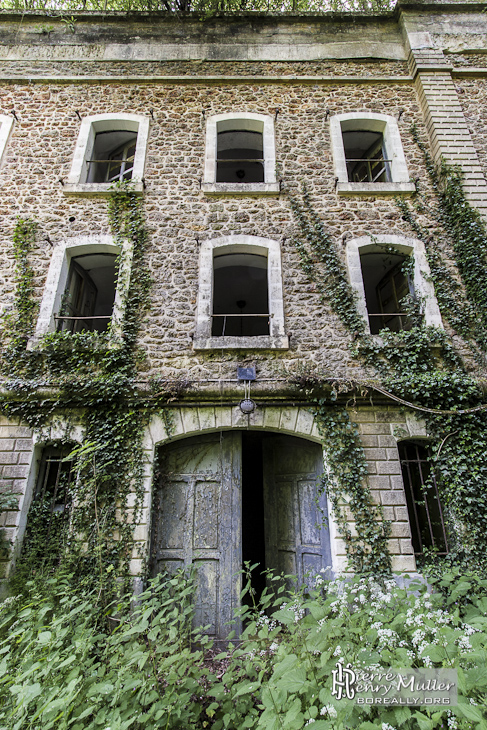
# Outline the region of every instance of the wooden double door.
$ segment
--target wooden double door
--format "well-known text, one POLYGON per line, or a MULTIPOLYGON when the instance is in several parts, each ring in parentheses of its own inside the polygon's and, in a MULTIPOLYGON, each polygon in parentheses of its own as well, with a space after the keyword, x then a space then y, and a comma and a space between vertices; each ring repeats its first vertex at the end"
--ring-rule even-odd
POLYGON ((151 560, 153 574, 163 571, 171 572, 193 563, 197 568, 196 625, 209 625, 208 632, 218 639, 224 639, 232 629, 239 633, 239 624, 234 619, 234 612, 240 605, 242 561, 259 562, 261 568, 271 568, 276 572, 296 575, 300 583, 304 583, 331 563, 329 534, 326 523, 327 507, 325 495, 318 496, 317 485, 323 466, 321 445, 306 440, 266 432, 224 431, 188 438, 163 447, 160 456, 161 469, 154 491, 151 560))

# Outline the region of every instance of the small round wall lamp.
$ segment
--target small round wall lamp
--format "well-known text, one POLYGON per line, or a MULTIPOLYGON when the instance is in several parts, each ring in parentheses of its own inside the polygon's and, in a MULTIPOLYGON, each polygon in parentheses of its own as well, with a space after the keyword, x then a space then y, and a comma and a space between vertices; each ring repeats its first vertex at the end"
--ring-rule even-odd
POLYGON ((244 414, 248 414, 252 413, 255 409, 256 405, 254 401, 250 398, 246 398, 241 401, 239 405, 240 409, 244 414))

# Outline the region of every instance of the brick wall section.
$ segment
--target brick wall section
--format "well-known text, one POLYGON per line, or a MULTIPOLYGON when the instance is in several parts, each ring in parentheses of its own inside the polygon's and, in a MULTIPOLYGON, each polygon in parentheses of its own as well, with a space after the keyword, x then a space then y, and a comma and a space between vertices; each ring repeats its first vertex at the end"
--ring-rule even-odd
MULTIPOLYGON (((19 494, 19 510, 5 512, 0 515, 0 526, 4 528, 4 532, 6 539, 14 541, 18 530, 23 500, 33 448, 32 433, 29 428, 18 423, 8 421, 5 417, 0 417, 0 490, 4 493, 19 494)), ((9 562, 3 558, 0 562, 0 579, 7 574, 9 562)))
MULTIPOLYGON (((416 564, 413 552, 407 507, 397 447, 398 438, 415 437, 416 424, 411 425, 407 422, 406 417, 394 409, 382 409, 366 408, 350 412, 350 419, 357 424, 367 460, 369 473, 369 483, 374 501, 383 506, 384 517, 391 522, 391 537, 388 544, 392 557, 393 570, 400 572, 415 572, 416 564)), ((339 540, 337 550, 343 565, 345 553, 343 540, 339 540)))
POLYGON ((417 73, 415 82, 431 143, 433 156, 438 162, 443 157, 448 163, 460 166, 464 174, 464 187, 468 198, 480 211, 483 215, 487 217, 487 182, 458 96, 457 89, 451 75, 451 67, 441 51, 431 49, 411 51, 409 61, 412 72, 417 73))

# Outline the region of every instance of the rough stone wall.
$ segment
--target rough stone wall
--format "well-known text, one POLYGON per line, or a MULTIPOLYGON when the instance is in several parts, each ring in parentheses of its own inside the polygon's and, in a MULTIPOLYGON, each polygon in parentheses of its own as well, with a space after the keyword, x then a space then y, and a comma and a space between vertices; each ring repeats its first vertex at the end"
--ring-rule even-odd
POLYGON ((122 75, 171 76, 305 76, 359 76, 364 78, 382 76, 408 76, 409 72, 406 61, 385 61, 377 59, 376 61, 311 61, 281 62, 205 61, 149 62, 119 61, 115 62, 67 61, 49 61, 45 60, 25 62, 19 61, 12 62, 6 61, 1 63, 0 74, 3 78, 23 76, 63 75, 116 76, 122 75))
POLYGON ((462 66, 481 68, 487 68, 487 53, 477 53, 455 54, 450 54, 449 59, 455 67, 464 67, 462 66))
MULTIPOLYGON (((301 272, 292 240, 297 230, 287 197, 208 197, 199 190, 205 155, 205 115, 238 110, 274 115, 279 108, 276 124, 276 155, 283 184, 296 194, 305 182, 314 203, 337 244, 345 232, 354 236, 383 234, 412 235, 407 225, 400 220, 394 199, 375 197, 338 198, 334 190, 334 172, 327 115, 359 110, 401 115, 400 130, 410 175, 428 184, 422 158, 410 134, 411 123, 422 124, 413 86, 405 84, 344 85, 337 84, 323 86, 283 85, 198 85, 190 86, 61 85, 5 86, 5 111, 14 109, 18 117, 8 148, 0 181, 5 222, 3 250, 11 272, 11 236, 17 214, 39 220, 38 248, 33 259, 37 275, 38 295, 40 299, 52 250, 45 236, 55 245, 70 236, 109 233, 105 199, 65 196, 59 179, 67 177, 80 123, 76 114, 127 112, 142 114, 153 108, 145 177, 147 184, 144 201, 151 237, 150 266, 153 277, 153 310, 143 326, 141 339, 148 356, 148 374, 186 370, 193 376, 207 377, 214 372, 214 359, 222 360, 222 373, 232 372, 242 354, 207 355, 193 352, 190 335, 193 331, 198 278, 198 239, 218 237, 232 233, 265 236, 282 242, 286 328, 292 335, 290 352, 258 354, 262 378, 276 372, 268 366, 273 360, 286 367, 299 360, 313 362, 337 376, 360 374, 360 367, 348 356, 349 335, 329 308, 322 305, 312 283, 301 272)), ((8 292, 12 291, 11 274, 7 278, 8 292)))
MULTIPOLYGON (((66 196, 60 181, 67 178, 80 125, 78 115, 124 112, 147 115, 153 109, 145 175, 147 187, 143 197, 151 239, 149 264, 153 279, 153 309, 142 325, 141 343, 148 357, 142 376, 187 374, 196 386, 190 397, 199 398, 197 386, 211 380, 232 380, 235 394, 235 365, 256 362, 261 396, 277 386, 286 389, 286 375, 295 364, 312 363, 323 375, 360 378, 368 375, 349 353, 350 336, 328 306, 321 303, 315 287, 301 271, 293 239, 299 233, 285 193, 275 197, 208 197, 200 189, 205 153, 205 116, 237 111, 276 115, 276 156, 284 188, 298 195, 305 182, 317 211, 345 259, 341 237, 388 234, 409 236, 413 233, 401 219, 394 199, 375 196, 337 197, 334 188, 334 171, 327 117, 356 110, 392 114, 398 121, 410 178, 417 178, 423 191, 431 192, 422 157, 409 131, 413 122, 426 142, 427 135, 416 93, 399 47, 394 60, 248 61, 186 61, 70 60, 70 49, 80 37, 60 36, 58 50, 67 54, 61 61, 49 60, 49 52, 57 47, 51 36, 43 39, 32 23, 38 60, 5 60, 0 67, 0 78, 31 76, 185 76, 185 84, 146 83, 3 83, 1 113, 15 112, 17 118, 0 173, 0 214, 4 223, 0 244, 4 262, 0 280, 2 306, 9 305, 14 289, 12 234, 17 215, 28 216, 39 222, 36 250, 32 258, 36 273, 37 297, 40 301, 53 247, 74 236, 109 233, 106 199, 66 196), (291 350, 195 353, 192 347, 198 279, 198 241, 230 234, 265 236, 281 242, 286 332, 291 334, 291 350), (267 76, 266 84, 192 81, 192 76, 267 76), (304 83, 291 80, 293 76, 333 76, 337 79, 304 83), (370 83, 377 76, 403 77, 395 81, 370 83), (339 82, 342 76, 362 77, 363 83, 339 82)), ((349 414, 359 427, 369 465, 371 489, 392 523, 391 549, 395 570, 414 570, 409 525, 396 444, 400 428, 402 437, 425 435, 396 410, 362 408, 349 414)), ((1 490, 25 491, 27 466, 33 452, 30 434, 23 426, 3 422, 0 435, 1 490)), ((455 81, 473 139, 486 172, 485 79, 460 78, 455 81)), ((224 408, 226 415, 218 420, 215 409, 194 408, 200 430, 211 427, 247 427, 238 409, 224 408)), ((268 408, 265 423, 262 407, 251 416, 257 428, 287 428, 287 411, 268 408)), ((352 24, 335 35, 316 33, 313 38, 329 45, 352 38, 357 54, 361 28, 352 24)), ((151 465, 148 461, 146 504, 134 538, 142 545, 148 539, 151 465)), ((455 66, 485 66, 485 55, 454 56, 455 66)), ((12 512, 3 517, 9 538, 18 525, 19 513, 12 512)), ((399 39, 389 20, 383 38, 394 45, 399 39)), ((434 216, 422 213, 422 225, 434 226, 434 216)), ((337 540, 338 563, 344 562, 344 545, 337 540)), ((17 39, 27 49, 30 39, 22 30, 17 39)), ((293 39, 290 27, 275 39, 293 39)), ((449 258, 448 242, 440 241, 443 255, 449 258)), ((305 37, 305 22, 292 31, 305 37)), ((171 40, 181 39, 181 28, 172 31, 171 40)), ((436 31, 435 18, 430 16, 428 30, 436 31)), ((133 571, 140 571, 140 560, 134 556, 133 571)), ((377 43, 381 33, 369 31, 377 43)), ((274 43, 272 27, 267 36, 274 43)))
MULTIPOLYGON (((480 78, 473 78, 457 79, 456 84, 459 91, 459 99, 473 140, 475 145, 484 174, 487 176, 487 67, 486 70, 486 77, 480 78)), ((484 65, 487 65, 487 61, 484 59, 484 65)))

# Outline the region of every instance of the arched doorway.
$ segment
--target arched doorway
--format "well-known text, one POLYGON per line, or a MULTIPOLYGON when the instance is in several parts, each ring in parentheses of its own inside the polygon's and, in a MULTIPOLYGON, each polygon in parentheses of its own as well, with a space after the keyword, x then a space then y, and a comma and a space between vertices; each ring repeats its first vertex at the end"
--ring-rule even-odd
POLYGON ((263 431, 232 431, 215 432, 191 437, 160 447, 160 468, 154 491, 151 557, 151 572, 174 572, 177 568, 194 563, 197 569, 196 624, 209 625, 209 633, 218 639, 224 639, 232 629, 239 631, 238 622, 231 625, 235 609, 239 607, 242 564, 247 560, 278 572, 297 575, 299 582, 304 584, 307 574, 316 574, 322 567, 331 566, 330 539, 324 518, 327 514, 326 495, 321 495, 317 501, 317 483, 323 468, 322 448, 319 444, 300 438, 263 431))

